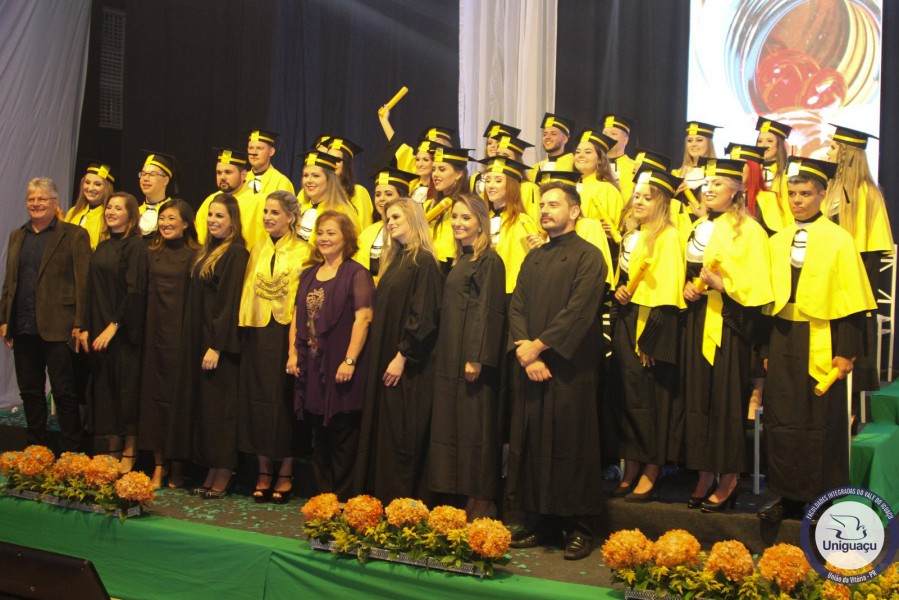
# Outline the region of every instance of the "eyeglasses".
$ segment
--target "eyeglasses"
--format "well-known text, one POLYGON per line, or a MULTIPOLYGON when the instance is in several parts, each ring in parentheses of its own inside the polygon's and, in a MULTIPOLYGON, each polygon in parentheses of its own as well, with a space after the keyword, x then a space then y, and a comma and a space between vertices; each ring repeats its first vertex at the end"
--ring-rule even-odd
POLYGON ((57 197, 28 197, 27 200, 27 204, 47 204, 52 201, 57 199, 57 197))
POLYGON ((165 174, 154 172, 139 171, 138 174, 138 179, 145 178, 149 178, 154 179, 158 177, 163 177, 165 174))

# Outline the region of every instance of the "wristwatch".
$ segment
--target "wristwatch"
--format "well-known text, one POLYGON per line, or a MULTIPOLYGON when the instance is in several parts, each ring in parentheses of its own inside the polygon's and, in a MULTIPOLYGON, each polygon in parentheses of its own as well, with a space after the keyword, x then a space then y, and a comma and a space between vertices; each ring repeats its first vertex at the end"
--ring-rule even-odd
POLYGON ((356 360, 349 357, 346 357, 344 361, 347 365, 351 366, 355 366, 356 364, 356 360))

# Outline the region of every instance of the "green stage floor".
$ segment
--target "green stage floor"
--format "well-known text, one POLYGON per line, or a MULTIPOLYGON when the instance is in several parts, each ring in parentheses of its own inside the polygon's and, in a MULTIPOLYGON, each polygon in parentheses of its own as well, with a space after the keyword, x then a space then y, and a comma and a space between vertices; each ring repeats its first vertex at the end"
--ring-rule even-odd
POLYGON ((457 599, 461 597, 534 599, 557 598, 622 599, 622 592, 587 585, 559 582, 503 572, 488 580, 375 561, 361 565, 353 558, 338 557, 312 550, 299 540, 151 515, 122 522, 118 520, 23 500, 0 497, 0 540, 92 560, 111 595, 125 599, 239 599, 334 598, 457 599))

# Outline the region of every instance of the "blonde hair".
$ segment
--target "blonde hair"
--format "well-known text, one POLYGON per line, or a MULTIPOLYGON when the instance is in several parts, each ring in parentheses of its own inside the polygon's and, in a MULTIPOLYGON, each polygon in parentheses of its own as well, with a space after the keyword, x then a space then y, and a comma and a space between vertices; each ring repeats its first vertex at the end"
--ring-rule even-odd
POLYGON ((232 245, 245 246, 245 242, 241 232, 240 210, 236 199, 231 194, 220 193, 210 202, 210 207, 214 204, 220 204, 225 207, 231 219, 231 230, 225 238, 219 243, 214 236, 208 234, 194 262, 192 275, 197 276, 204 281, 209 281, 214 274, 216 264, 232 245))
POLYGON ((689 154, 687 138, 691 136, 685 136, 684 143, 683 161, 679 171, 680 175, 684 176, 688 169, 692 168, 697 166, 698 158, 717 158, 715 147, 712 139, 707 137, 707 149, 705 153, 702 157, 697 157, 696 163, 689 154))
MULTIPOLYGON (((478 224, 478 236, 473 246, 473 261, 477 260, 491 247, 490 228, 490 219, 486 201, 474 194, 468 193, 463 193, 454 200, 453 205, 462 204, 476 217, 478 224)), ((455 257, 453 263, 454 265, 462 255, 463 251, 462 244, 457 238, 455 241, 455 257)))
MULTIPOLYGON (((79 186, 79 194, 73 207, 74 214, 77 213, 88 208, 90 206, 84 193, 84 185, 88 173, 84 173, 86 174, 81 178, 79 186)), ((112 196, 114 192, 113 184, 108 180, 104 178, 100 178, 103 182, 103 196, 100 204, 105 207, 106 204, 112 196)))
MULTIPOLYGON (((317 206, 320 210, 336 210, 345 212, 348 214, 356 214, 356 208, 351 204, 339 178, 334 171, 327 168, 316 165, 307 165, 303 168, 316 167, 321 169, 325 175, 327 186, 324 198, 317 206)), ((297 227, 299 227, 300 219, 297 219, 297 227)))
POLYGON ((867 160, 867 155, 863 149, 837 142, 837 170, 833 182, 829 185, 823 208, 824 214, 831 218, 834 211, 834 206, 838 206, 840 226, 854 235, 856 231, 857 219, 864 219, 866 223, 873 208, 878 205, 884 210, 884 200, 882 192, 872 177, 867 160), (867 215, 858 215, 856 209, 858 203, 847 201, 854 200, 855 195, 859 194, 865 185, 869 191, 866 205, 867 215))
POLYGON ((385 207, 385 218, 391 208, 396 207, 401 210, 410 228, 411 238, 405 248, 398 242, 388 244, 389 233, 386 226, 383 230, 383 246, 386 250, 381 260, 380 277, 384 275, 401 252, 408 252, 411 256, 414 263, 418 265, 418 258, 420 254, 426 254, 437 264, 437 255, 432 242, 429 229, 423 208, 416 202, 408 198, 400 198, 389 201, 385 207))
MULTIPOLYGON (((675 227, 670 217, 670 203, 672 195, 663 191, 656 186, 646 183, 637 185, 634 190, 641 185, 647 185, 650 190, 650 197, 653 203, 651 212, 646 223, 642 224, 645 237, 644 241, 647 259, 653 255, 655 242, 667 227, 675 227)), ((626 236, 640 229, 641 225, 631 211, 626 220, 626 236)))
POLYGON ((738 180, 728 177, 721 177, 720 179, 725 182, 727 188, 734 192, 731 205, 727 212, 733 216, 735 233, 734 239, 737 239, 741 234, 741 227, 747 215, 746 205, 747 199, 743 184, 742 179, 738 180))
POLYGON ((276 190, 268 195, 267 200, 269 199, 278 201, 283 211, 294 218, 290 226, 290 231, 296 235, 299 235, 301 216, 299 202, 296 196, 288 191, 284 190, 276 190))

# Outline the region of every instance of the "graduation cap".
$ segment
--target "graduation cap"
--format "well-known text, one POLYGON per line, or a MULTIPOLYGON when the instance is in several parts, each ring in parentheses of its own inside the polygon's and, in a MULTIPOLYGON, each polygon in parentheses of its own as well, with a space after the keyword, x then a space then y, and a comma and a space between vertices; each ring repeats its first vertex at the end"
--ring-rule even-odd
POLYGON ((742 181, 744 161, 731 159, 705 158, 700 158, 698 162, 698 166, 703 167, 706 177, 726 177, 742 181))
POLYGON ((442 143, 445 145, 451 145, 453 137, 456 131, 455 129, 444 127, 434 126, 423 130, 419 136, 419 140, 442 143))
POLYGON ((427 152, 433 154, 436 150, 436 148, 443 145, 437 143, 433 141, 425 140, 421 140, 417 146, 416 153, 427 152))
POLYGON ((670 158, 662 154, 649 150, 641 148, 638 148, 634 163, 640 163, 643 167, 650 168, 657 170, 666 171, 670 171, 671 162, 670 158))
POLYGON ((635 120, 621 115, 613 114, 607 114, 603 119, 603 129, 615 127, 623 131, 629 135, 635 124, 635 120))
POLYGON ((572 171, 540 171, 538 184, 541 185, 554 182, 563 183, 568 185, 575 186, 579 183, 581 176, 580 172, 572 171))
POLYGON ((574 121, 570 119, 546 112, 541 123, 541 128, 545 129, 550 127, 554 127, 561 130, 566 136, 571 136, 571 133, 574 127, 574 121))
POLYGON ((413 181, 418 178, 418 175, 404 171, 391 167, 385 167, 375 172, 372 176, 375 186, 384 185, 392 185, 399 191, 401 196, 407 196, 411 191, 413 181))
POLYGON ((239 168, 246 169, 248 165, 248 158, 246 153, 224 148, 215 148, 217 156, 217 163, 232 164, 238 166, 239 168))
POLYGON ((270 130, 258 129, 252 129, 247 131, 248 141, 261 141, 267 143, 272 146, 276 146, 276 141, 279 135, 279 134, 270 130))
POLYGON ((341 159, 316 150, 310 150, 296 155, 301 158, 303 166, 317 166, 325 168, 335 173, 341 159))
POLYGON ((586 129, 581 134, 579 140, 581 142, 591 142, 601 147, 604 151, 606 153, 617 144, 617 140, 609 136, 603 134, 600 130, 590 129, 586 129))
POLYGON ((476 161, 486 166, 485 172, 502 173, 507 175, 518 181, 522 181, 526 172, 530 168, 519 162, 509 158, 501 156, 495 156, 476 161))
POLYGON ((533 147, 533 144, 524 141, 516 137, 503 134, 498 136, 492 136, 492 139, 497 140, 497 148, 505 149, 509 149, 516 153, 520 157, 526 149, 533 147))
POLYGON ((866 149, 869 138, 878 139, 876 136, 830 123, 837 129, 832 137, 834 141, 844 144, 853 146, 862 149, 866 149))
POLYGON ((633 180, 635 184, 650 184, 669 195, 673 195, 680 184, 682 183, 683 179, 675 176, 668 172, 663 170, 658 170, 651 168, 641 168, 633 180))
POLYGON ((714 135, 714 130, 721 126, 712 125, 697 121, 688 121, 686 125, 686 136, 694 136, 698 135, 710 139, 712 139, 714 135))
POLYGON ((321 135, 312 149, 317 149, 322 146, 330 150, 340 150, 348 154, 351 159, 365 150, 353 142, 343 137, 326 135, 321 135))
POLYGON ((764 148, 753 145, 731 143, 726 147, 725 152, 731 159, 755 162, 760 163, 764 163, 764 148))
POLYGON ((162 170, 168 177, 173 178, 174 176, 175 166, 176 160, 174 156, 149 150, 142 150, 148 154, 142 167, 155 166, 162 170))
POLYGON ((794 156, 790 156, 787 163, 786 174, 787 178, 799 177, 813 179, 819 182, 827 189, 829 180, 835 176, 837 168, 837 164, 832 162, 804 157, 794 156))
POLYGON ((495 120, 491 120, 486 128, 482 137, 489 138, 494 138, 502 135, 506 135, 514 137, 519 135, 521 131, 520 129, 502 123, 495 120))
POLYGON ((788 138, 793 128, 789 126, 760 116, 757 121, 756 130, 760 132, 770 132, 783 139, 788 138))
POLYGON ((108 164, 97 161, 95 162, 91 162, 86 169, 86 173, 92 173, 111 183, 115 183, 115 174, 112 166, 108 164))
POLYGON ((472 160, 468 153, 471 149, 447 147, 445 146, 439 146, 434 150, 433 157, 433 161, 452 164, 458 167, 464 168, 468 162, 472 160))

